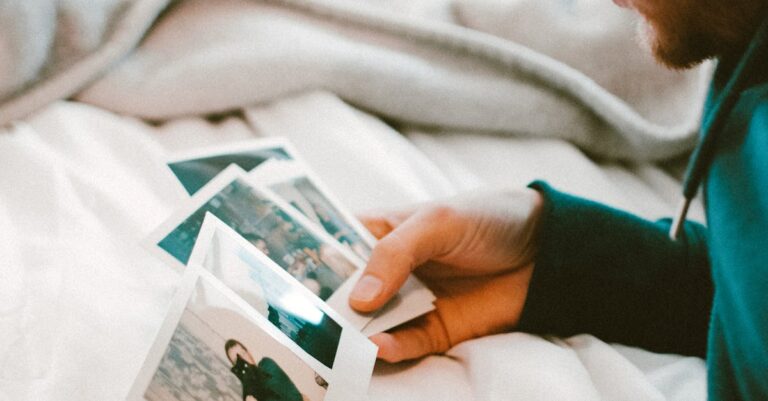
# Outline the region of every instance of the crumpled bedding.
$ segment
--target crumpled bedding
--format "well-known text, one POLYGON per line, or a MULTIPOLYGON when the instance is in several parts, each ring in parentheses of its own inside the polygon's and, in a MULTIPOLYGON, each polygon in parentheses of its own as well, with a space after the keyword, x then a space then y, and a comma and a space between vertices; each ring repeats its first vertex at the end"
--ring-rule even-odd
POLYGON ((489 132, 565 139, 600 157, 638 161, 661 160, 681 155, 693 147, 710 70, 708 65, 684 73, 665 70, 635 44, 636 16, 600 0, 525 0, 507 1, 421 0, 420 14, 414 15, 396 1, 304 0, 184 0, 168 4, 168 0, 104 0, 100 7, 79 7, 79 0, 37 0, 31 2, 13 1, 0 8, 0 47, 0 80, 14 83, 0 90, 0 125, 22 117, 54 100, 72 96, 105 109, 156 120, 225 112, 256 103, 266 103, 304 91, 329 90, 351 103, 401 124, 464 131, 489 132), (29 12, 36 5, 51 12, 41 15, 29 12), (38 55, 32 50, 40 48, 51 50, 38 55), (37 25, 44 34, 35 35, 37 25))
MULTIPOLYGON (((456 157, 456 166, 468 165, 456 156, 449 140, 442 151, 412 135, 412 143, 378 120, 345 104, 331 93, 314 93, 255 108, 213 123, 196 117, 154 126, 77 103, 57 103, 0 135, 0 186, 0 216, 3 275, 0 286, 0 400, 94 400, 123 398, 135 377, 164 316, 179 276, 140 247, 137 243, 172 211, 178 196, 173 176, 162 166, 166 152, 263 136, 287 135, 340 199, 355 211, 378 207, 392 207, 447 195, 463 189, 497 185, 498 175, 482 173, 494 161, 506 166, 507 158, 494 157, 472 172, 444 174, 438 164, 456 157), (438 155, 445 160, 437 163, 432 159, 438 155), (343 135, 351 129, 358 135, 343 135)), ((378 364, 370 391, 370 400, 600 400, 689 400, 705 398, 705 364, 701 359, 657 354, 623 346, 606 344, 586 334, 564 340, 513 333, 475 340, 458 345, 446 354, 399 365, 378 364)), ((538 147, 543 164, 549 150, 558 157, 547 162, 552 166, 569 165, 584 156, 568 145, 544 139, 534 144, 525 139, 489 137, 481 140, 502 141, 507 149, 538 147)), ((592 165, 592 171, 560 182, 572 188, 590 184, 608 201, 619 204, 626 184, 592 165)), ((520 167, 505 174, 513 184, 539 172, 520 167)), ((654 186, 644 185, 645 190, 634 192, 651 200, 654 186)), ((627 185, 641 187, 636 181, 627 185)))
MULTIPOLYGON (((634 19, 601 0, 365 0, 175 1, 169 9, 165 0, 102 0, 97 7, 84 7, 82 0, 26 0, 0 3, 0 243, 0 401, 121 399, 127 393, 162 320, 179 277, 140 247, 138 242, 168 215, 179 201, 174 179, 162 163, 169 152, 265 136, 288 136, 339 199, 354 211, 392 207, 449 196, 462 191, 524 185, 534 178, 548 179, 556 187, 652 218, 669 215, 679 194, 679 158, 693 145, 709 66, 687 73, 668 73, 632 48, 634 19), (35 36, 41 21, 55 23, 56 29, 35 36)), ((462 343, 444 355, 398 365, 378 364, 371 386, 370 400, 698 400, 706 398, 705 367, 701 359, 655 354, 602 341, 587 335, 562 340, 512 333, 462 343)), ((690 216, 704 220, 698 202, 690 216)))

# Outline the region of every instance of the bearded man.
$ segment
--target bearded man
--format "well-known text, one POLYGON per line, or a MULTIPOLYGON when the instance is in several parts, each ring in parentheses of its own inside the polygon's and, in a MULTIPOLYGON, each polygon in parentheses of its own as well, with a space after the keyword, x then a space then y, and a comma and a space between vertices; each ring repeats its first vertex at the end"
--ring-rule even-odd
POLYGON ((397 211, 363 219, 369 229, 380 238, 364 274, 351 295, 350 304, 360 311, 374 311, 390 299, 414 269, 437 293, 436 311, 387 333, 371 337, 379 346, 379 358, 394 362, 444 351, 466 339, 512 330, 568 336, 588 332, 608 342, 618 342, 659 352, 706 356, 709 375, 709 400, 768 400, 768 174, 768 0, 614 0, 619 5, 637 10, 646 22, 642 34, 660 62, 672 68, 685 69, 713 57, 718 64, 705 109, 700 142, 693 155, 684 185, 684 199, 676 219, 651 222, 605 206, 559 192, 543 182, 534 182, 525 190, 460 198, 407 211, 397 211), (684 220, 687 207, 703 182, 708 228, 684 220))

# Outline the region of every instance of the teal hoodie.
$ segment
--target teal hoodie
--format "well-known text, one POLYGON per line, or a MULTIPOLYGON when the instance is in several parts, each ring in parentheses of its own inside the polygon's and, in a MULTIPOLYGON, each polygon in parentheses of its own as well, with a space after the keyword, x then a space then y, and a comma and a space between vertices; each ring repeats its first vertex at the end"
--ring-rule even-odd
POLYGON ((720 59, 705 109, 701 140, 692 158, 684 188, 683 217, 689 201, 703 183, 708 229, 691 221, 678 225, 669 219, 653 222, 589 201, 558 192, 542 182, 530 184, 545 196, 541 244, 520 325, 522 331, 561 335, 591 333, 607 341, 639 346, 653 351, 707 357, 709 400, 768 400, 768 23, 766 19, 739 60, 720 59))

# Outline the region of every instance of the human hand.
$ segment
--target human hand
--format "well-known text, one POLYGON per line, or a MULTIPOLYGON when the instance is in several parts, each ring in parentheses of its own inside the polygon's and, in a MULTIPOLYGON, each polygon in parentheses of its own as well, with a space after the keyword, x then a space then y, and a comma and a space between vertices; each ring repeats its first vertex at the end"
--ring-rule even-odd
POLYGON ((371 340, 379 346, 379 358, 393 363, 445 351, 461 341, 512 329, 517 325, 526 297, 537 246, 538 219, 543 201, 536 190, 526 189, 500 193, 459 197, 447 201, 394 212, 378 214, 360 218, 366 226, 379 240, 363 275, 350 297, 350 306, 362 312, 374 311, 384 305, 401 287, 411 272, 415 272, 436 294, 435 311, 387 332, 373 336, 371 340))

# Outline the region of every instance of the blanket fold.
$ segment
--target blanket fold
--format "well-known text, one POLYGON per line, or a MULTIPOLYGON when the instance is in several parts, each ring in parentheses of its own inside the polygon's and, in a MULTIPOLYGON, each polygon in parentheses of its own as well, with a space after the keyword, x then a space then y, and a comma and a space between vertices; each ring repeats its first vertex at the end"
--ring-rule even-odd
MULTIPOLYGON (((496 0, 441 2, 454 23, 413 17, 372 6, 373 0, 362 2, 323 0, 216 1, 188 0, 178 2, 155 23, 141 45, 94 84, 77 94, 77 99, 114 111, 154 120, 231 111, 253 104, 267 103, 300 92, 322 89, 333 92, 349 103, 405 126, 433 127, 437 131, 469 131, 553 137, 571 141, 593 155, 612 159, 663 160, 688 152, 694 143, 709 66, 685 73, 668 73, 646 56, 630 56, 641 51, 633 44, 635 17, 597 1, 520 0, 503 2, 496 0), (587 43, 582 47, 565 43, 587 43)), ((57 98, 69 95, 72 90, 46 91, 34 86, 32 90, 0 106, 0 124, 57 98)), ((41 85, 72 88, 82 86, 104 72, 110 63, 104 63, 87 78, 57 75, 41 85)), ((162 1, 136 1, 131 6, 155 10, 142 23, 124 24, 134 27, 132 38, 143 33, 163 6, 162 1)), ((108 38, 96 53, 116 43, 108 38)))

